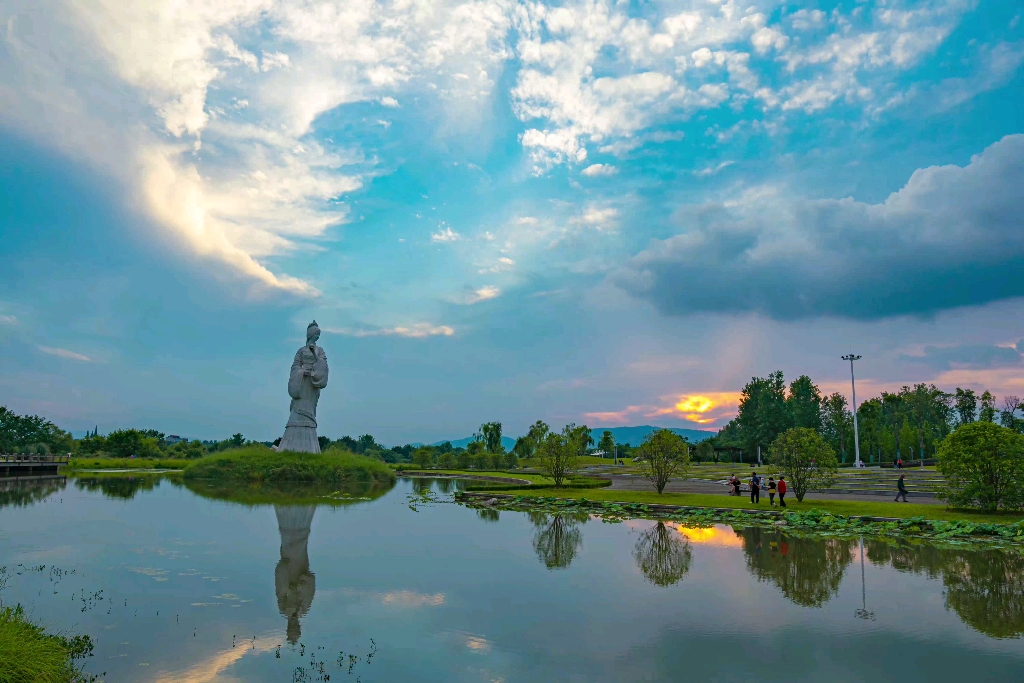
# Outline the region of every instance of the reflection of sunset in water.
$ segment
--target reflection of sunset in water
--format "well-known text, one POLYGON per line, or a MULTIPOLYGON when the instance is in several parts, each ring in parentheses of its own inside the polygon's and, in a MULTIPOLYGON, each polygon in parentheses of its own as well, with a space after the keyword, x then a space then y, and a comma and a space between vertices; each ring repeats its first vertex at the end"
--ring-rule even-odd
POLYGON ((725 547, 743 547, 742 539, 731 528, 718 526, 710 527, 687 527, 680 524, 668 524, 692 542, 698 544, 725 547))

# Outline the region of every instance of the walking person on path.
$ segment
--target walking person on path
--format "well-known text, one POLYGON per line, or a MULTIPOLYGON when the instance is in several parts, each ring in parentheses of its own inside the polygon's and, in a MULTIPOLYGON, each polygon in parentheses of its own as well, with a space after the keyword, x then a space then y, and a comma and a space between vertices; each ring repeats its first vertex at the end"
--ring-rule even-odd
POLYGON ((900 497, 903 496, 903 502, 907 502, 907 490, 905 486, 904 475, 901 473, 897 481, 898 492, 894 502, 899 502, 900 497))
POLYGON ((760 480, 756 472, 752 476, 749 483, 750 487, 750 499, 751 503, 759 503, 760 480))
POLYGON ((776 483, 773 478, 774 477, 769 476, 767 484, 767 489, 769 497, 771 507, 775 507, 775 498, 777 487, 776 483))
POLYGON ((784 477, 780 476, 779 481, 777 485, 777 489, 779 496, 779 503, 781 507, 787 507, 784 501, 784 498, 787 491, 787 485, 784 479, 784 477))

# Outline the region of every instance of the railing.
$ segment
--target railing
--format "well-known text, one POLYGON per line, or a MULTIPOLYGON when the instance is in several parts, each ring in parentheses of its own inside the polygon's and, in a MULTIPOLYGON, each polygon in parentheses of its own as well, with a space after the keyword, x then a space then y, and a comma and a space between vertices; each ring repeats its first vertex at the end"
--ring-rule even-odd
POLYGON ((49 463, 68 464, 71 455, 43 455, 21 454, 0 454, 0 462, 9 463, 37 463, 44 464, 49 463))

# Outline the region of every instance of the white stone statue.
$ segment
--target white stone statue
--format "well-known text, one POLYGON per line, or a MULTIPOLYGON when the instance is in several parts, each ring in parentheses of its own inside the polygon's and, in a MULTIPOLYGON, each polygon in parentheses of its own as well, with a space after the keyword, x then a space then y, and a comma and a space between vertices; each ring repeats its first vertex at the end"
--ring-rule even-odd
POLYGON ((320 453, 317 431, 316 410, 321 389, 326 387, 328 380, 328 366, 325 352, 316 343, 320 335, 320 330, 315 320, 307 327, 306 344, 296 352, 291 368, 288 386, 288 392, 292 399, 290 407, 290 416, 283 436, 276 450, 315 453, 320 453))

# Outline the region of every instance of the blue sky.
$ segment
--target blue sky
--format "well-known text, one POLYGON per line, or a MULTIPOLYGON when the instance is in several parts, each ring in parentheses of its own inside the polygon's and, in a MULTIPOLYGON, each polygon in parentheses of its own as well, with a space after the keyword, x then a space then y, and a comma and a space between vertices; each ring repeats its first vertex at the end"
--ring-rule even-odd
POLYGON ((803 5, 721 2, 420 2, 227 0, 223 2, 13 0, 3 4, 0 43, 0 401, 18 411, 44 414, 76 432, 138 425, 208 439, 239 431, 257 440, 278 437, 287 418, 286 369, 310 319, 319 321, 333 376, 320 404, 321 434, 372 433, 386 443, 465 436, 484 421, 501 420, 514 435, 534 421, 716 428, 734 414, 738 388, 755 373, 809 374, 827 390, 848 392, 848 368, 837 358, 852 349, 861 353, 858 399, 919 380, 1018 395, 1024 392, 1023 335, 1024 28, 1017 2, 889 2, 803 5))

